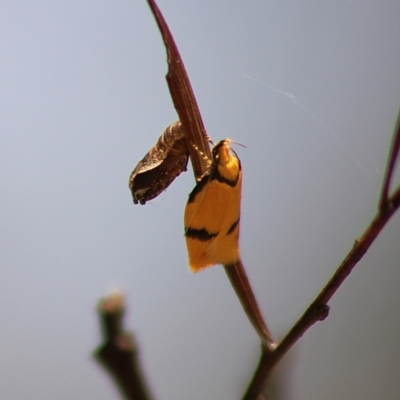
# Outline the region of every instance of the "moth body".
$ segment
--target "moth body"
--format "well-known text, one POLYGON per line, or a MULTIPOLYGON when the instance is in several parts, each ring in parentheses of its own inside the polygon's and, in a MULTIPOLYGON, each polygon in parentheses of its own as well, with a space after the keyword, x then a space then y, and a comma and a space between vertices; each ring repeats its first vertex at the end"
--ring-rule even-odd
POLYGON ((187 245, 190 268, 194 273, 216 264, 232 264, 240 258, 239 249, 239 232, 242 174, 240 161, 236 154, 229 147, 230 139, 225 139, 216 144, 212 152, 213 159, 210 169, 201 179, 190 194, 186 207, 184 216, 186 245, 187 245))

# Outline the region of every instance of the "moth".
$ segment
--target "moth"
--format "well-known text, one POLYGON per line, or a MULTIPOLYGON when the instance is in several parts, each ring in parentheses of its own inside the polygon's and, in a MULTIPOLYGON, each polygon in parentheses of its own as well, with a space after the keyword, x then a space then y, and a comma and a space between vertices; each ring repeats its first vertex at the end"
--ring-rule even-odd
POLYGON ((139 203, 143 205, 148 201, 156 197, 163 191, 167 189, 174 179, 187 169, 189 153, 186 138, 180 121, 178 121, 167 127, 156 143, 136 166, 130 176, 129 181, 129 187, 131 191, 134 204, 139 203))
POLYGON ((231 140, 225 139, 216 144, 212 151, 212 162, 210 168, 197 184, 189 196, 184 215, 185 237, 188 252, 189 266, 194 273, 216 264, 230 265, 234 263, 240 259, 239 246, 239 229, 241 198, 242 172, 240 159, 230 147, 231 140))

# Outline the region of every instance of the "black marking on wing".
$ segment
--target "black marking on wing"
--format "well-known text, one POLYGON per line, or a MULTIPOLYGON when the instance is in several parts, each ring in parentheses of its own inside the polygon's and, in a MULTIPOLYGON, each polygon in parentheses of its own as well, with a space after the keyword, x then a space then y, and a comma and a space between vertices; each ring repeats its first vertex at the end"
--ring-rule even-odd
POLYGON ((218 165, 218 158, 217 158, 212 169, 211 173, 204 175, 201 179, 196 185, 190 194, 189 193, 188 203, 194 202, 196 197, 210 181, 217 180, 218 182, 226 184, 234 188, 238 183, 241 169, 241 163, 238 158, 239 166, 239 172, 233 181, 226 178, 220 174, 217 167, 218 165))
POLYGON ((210 175, 206 175, 202 177, 202 178, 196 185, 190 194, 189 193, 188 203, 191 203, 195 201, 195 198, 198 193, 202 191, 205 185, 210 182, 210 175))
POLYGON ((192 228, 188 227, 190 228, 185 229, 185 236, 191 238, 196 239, 203 242, 208 241, 216 237, 219 233, 220 232, 214 233, 210 233, 204 228, 200 229, 196 229, 192 228))
POLYGON ((238 225, 240 221, 240 217, 237 219, 238 220, 234 222, 229 229, 227 233, 227 235, 229 235, 233 233, 235 229, 238 225))
POLYGON ((239 178, 241 169, 240 160, 238 160, 239 162, 239 172, 235 178, 236 179, 230 180, 220 174, 219 169, 218 171, 217 165, 214 169, 210 180, 217 180, 217 181, 228 185, 232 187, 234 187, 237 185, 239 178))

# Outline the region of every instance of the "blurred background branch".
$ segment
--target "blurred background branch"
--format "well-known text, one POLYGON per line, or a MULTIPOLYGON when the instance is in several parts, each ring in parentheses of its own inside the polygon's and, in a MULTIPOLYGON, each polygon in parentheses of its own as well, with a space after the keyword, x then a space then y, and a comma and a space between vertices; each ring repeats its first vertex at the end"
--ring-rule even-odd
POLYGON ((124 330, 123 325, 123 319, 125 311, 125 304, 123 294, 119 292, 108 295, 99 301, 98 310, 104 341, 102 345, 95 351, 94 356, 97 360, 106 370, 113 379, 123 398, 130 400, 151 400, 150 393, 145 381, 143 372, 140 366, 138 355, 138 349, 136 345, 132 334, 124 330))

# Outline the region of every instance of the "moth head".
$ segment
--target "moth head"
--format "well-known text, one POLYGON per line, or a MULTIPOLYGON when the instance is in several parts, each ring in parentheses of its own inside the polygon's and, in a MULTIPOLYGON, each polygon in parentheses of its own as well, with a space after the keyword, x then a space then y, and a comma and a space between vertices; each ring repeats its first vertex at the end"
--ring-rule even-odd
POLYGON ((230 146, 230 143, 236 143, 229 139, 224 139, 217 143, 214 147, 212 151, 213 159, 213 168, 217 168, 221 174, 227 177, 228 179, 232 177, 228 176, 229 175, 235 176, 241 168, 239 159, 234 151, 230 146))

